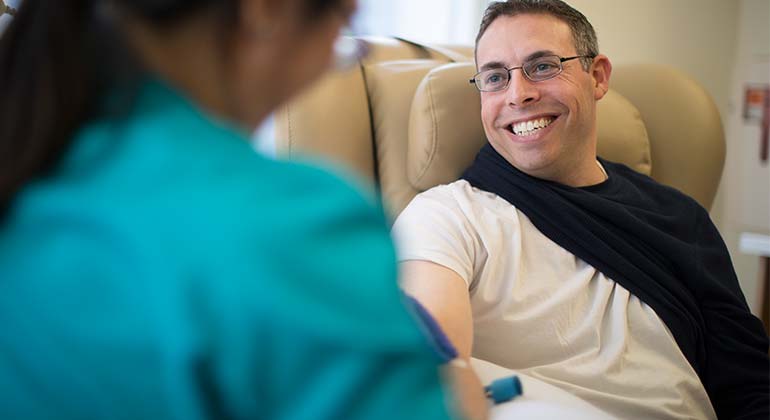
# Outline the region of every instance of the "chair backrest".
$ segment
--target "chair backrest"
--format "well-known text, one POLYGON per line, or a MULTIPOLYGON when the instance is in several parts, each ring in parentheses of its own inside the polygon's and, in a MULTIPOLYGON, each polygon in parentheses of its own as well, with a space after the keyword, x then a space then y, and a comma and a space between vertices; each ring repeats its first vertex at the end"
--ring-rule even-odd
MULTIPOLYGON (((343 72, 332 72, 299 97, 279 109, 275 117, 277 151, 292 158, 319 156, 345 166, 372 182, 378 188, 391 215, 396 216, 416 194, 433 186, 454 181, 471 162, 486 139, 481 125, 479 93, 468 82, 475 72, 472 46, 424 46, 394 38, 363 38, 370 45, 370 53, 357 68, 343 72)), ((718 111, 710 97, 697 83, 677 70, 653 65, 615 66, 611 79, 611 89, 598 105, 598 154, 603 158, 621 163, 690 195, 708 209, 712 204, 724 163, 724 136, 718 111)))

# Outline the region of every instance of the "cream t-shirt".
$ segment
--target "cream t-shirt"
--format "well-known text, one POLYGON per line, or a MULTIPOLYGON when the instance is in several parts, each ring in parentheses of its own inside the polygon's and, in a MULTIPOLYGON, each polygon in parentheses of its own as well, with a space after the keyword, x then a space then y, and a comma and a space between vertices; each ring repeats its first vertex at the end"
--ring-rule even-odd
POLYGON ((435 187, 417 196, 398 217, 393 229, 400 260, 427 260, 454 270, 468 284, 473 314, 474 336, 473 356, 530 375, 568 391, 618 418, 639 419, 716 419, 715 413, 703 385, 677 345, 669 330, 653 310, 624 288, 555 243, 538 231, 526 216, 499 196, 473 187, 467 181, 461 180, 448 185, 435 187))

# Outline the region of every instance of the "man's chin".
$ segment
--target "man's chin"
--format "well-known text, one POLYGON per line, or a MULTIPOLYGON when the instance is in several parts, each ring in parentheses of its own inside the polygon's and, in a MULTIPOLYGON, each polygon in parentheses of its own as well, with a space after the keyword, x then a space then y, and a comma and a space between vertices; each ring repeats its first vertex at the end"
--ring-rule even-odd
POLYGON ((546 159, 541 150, 528 147, 521 147, 522 145, 512 143, 504 140, 503 142, 490 142, 493 148, 510 164, 523 172, 536 171, 544 166, 546 159))

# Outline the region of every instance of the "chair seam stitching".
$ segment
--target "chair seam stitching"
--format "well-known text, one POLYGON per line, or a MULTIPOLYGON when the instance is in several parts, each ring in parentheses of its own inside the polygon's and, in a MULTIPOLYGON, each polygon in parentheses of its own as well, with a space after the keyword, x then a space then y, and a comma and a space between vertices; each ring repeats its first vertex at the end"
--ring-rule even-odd
POLYGON ((431 151, 430 149, 428 160, 426 164, 422 169, 417 179, 417 183, 421 181, 431 164, 435 156, 437 147, 437 129, 435 109, 432 88, 432 75, 428 74, 428 87, 429 107, 431 118, 432 131, 431 136, 431 151))

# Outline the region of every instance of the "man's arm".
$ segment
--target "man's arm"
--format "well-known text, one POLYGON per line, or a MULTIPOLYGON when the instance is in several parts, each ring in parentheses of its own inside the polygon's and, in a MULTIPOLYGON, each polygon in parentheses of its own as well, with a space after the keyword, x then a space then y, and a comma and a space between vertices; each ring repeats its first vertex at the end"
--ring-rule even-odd
POLYGON ((470 419, 487 418, 488 403, 484 394, 483 386, 474 371, 470 368, 469 359, 471 355, 473 339, 473 326, 470 299, 465 281, 453 270, 428 261, 412 260, 400 263, 401 285, 405 292, 419 301, 435 319, 449 340, 458 352, 458 363, 450 364, 447 370, 456 395, 461 403, 460 409, 470 419))
POLYGON ((770 358, 768 354, 768 338, 760 320, 750 312, 735 274, 728 250, 717 229, 704 210, 700 213, 701 219, 697 250, 699 272, 696 278, 703 283, 718 285, 721 289, 713 287, 699 296, 703 316, 707 329, 705 334, 707 356, 706 361, 705 385, 719 418, 744 419, 768 419, 770 414, 770 358))

